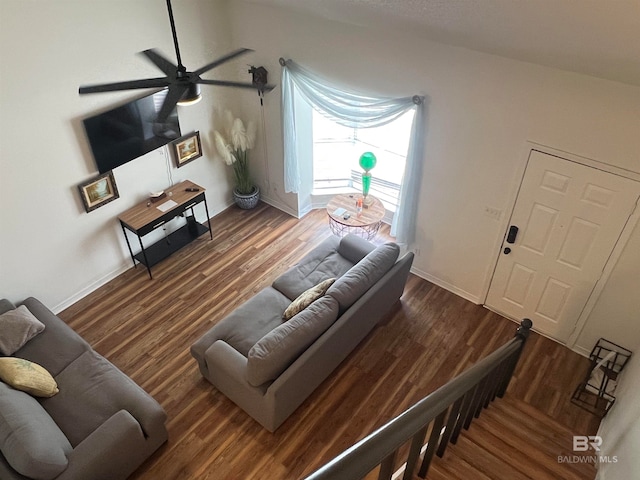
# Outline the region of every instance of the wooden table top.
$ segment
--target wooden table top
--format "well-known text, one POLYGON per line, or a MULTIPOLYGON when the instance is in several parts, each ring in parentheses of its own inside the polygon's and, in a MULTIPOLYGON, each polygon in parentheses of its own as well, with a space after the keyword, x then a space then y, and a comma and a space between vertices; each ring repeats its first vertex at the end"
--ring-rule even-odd
POLYGON ((385 209, 381 201, 372 195, 367 196, 371 199, 371 203, 368 207, 364 206, 360 215, 357 214, 356 201, 363 196, 357 193, 351 194, 340 194, 333 197, 327 205, 327 212, 332 220, 346 226, 359 227, 368 226, 380 222, 383 218, 385 213, 385 209), (344 218, 344 213, 335 215, 335 211, 340 208, 344 209, 350 216, 346 221, 344 218))
POLYGON ((188 180, 185 180, 165 190, 166 196, 156 202, 152 202, 148 199, 132 207, 119 215, 118 219, 135 230, 138 230, 158 218, 166 214, 179 205, 183 205, 204 192, 204 188, 188 180), (174 201, 177 205, 165 211, 161 211, 157 207, 170 200, 174 201), (186 188, 196 188, 200 191, 192 192, 186 191, 186 188))

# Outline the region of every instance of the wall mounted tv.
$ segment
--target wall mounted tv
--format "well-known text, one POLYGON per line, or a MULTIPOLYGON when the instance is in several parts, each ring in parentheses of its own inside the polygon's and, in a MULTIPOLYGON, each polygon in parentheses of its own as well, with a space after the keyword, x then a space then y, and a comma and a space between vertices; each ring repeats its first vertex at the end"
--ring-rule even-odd
POLYGON ((164 90, 134 100, 121 106, 82 120, 93 155, 100 173, 104 173, 158 148, 181 136, 179 121, 176 107, 163 123, 157 122, 157 117, 168 91, 164 90))

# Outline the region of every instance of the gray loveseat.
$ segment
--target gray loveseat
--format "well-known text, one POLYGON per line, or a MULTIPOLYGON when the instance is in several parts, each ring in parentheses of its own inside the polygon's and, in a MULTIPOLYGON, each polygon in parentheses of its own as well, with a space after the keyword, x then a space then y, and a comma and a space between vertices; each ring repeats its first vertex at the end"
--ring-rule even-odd
MULTIPOLYGON (((0 478, 4 480, 46 479, 69 480, 104 480, 125 479, 167 440, 166 414, 159 404, 140 387, 104 358, 98 354, 77 334, 38 300, 30 298, 23 303, 35 317, 45 325, 45 329, 12 355, 40 364, 49 371, 58 384, 59 392, 50 398, 35 398, 0 382, 0 478)), ((0 314, 14 308, 13 304, 7 300, 0 300, 0 314)))
POLYGON ((341 239, 335 236, 328 238, 285 273, 213 327, 190 348, 204 377, 269 431, 275 431, 294 411, 330 374, 380 321, 402 294, 413 260, 413 253, 408 253, 398 260, 399 246, 393 243, 376 246, 352 234, 341 239), (331 277, 337 278, 323 296, 288 321, 283 322, 282 313, 301 293, 331 277))

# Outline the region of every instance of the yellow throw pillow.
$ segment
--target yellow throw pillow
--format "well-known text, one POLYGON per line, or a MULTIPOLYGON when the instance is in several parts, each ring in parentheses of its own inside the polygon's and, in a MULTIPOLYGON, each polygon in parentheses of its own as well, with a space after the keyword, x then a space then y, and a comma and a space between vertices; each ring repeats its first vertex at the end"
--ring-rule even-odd
POLYGON ((23 359, 12 357, 0 358, 0 379, 12 387, 38 397, 51 397, 59 392, 57 384, 55 380, 46 369, 35 363, 23 359))
POLYGON ((316 300, 324 295, 330 286, 335 282, 336 278, 331 278, 321 282, 317 285, 305 291, 296 298, 283 313, 283 319, 287 321, 303 310, 316 300))

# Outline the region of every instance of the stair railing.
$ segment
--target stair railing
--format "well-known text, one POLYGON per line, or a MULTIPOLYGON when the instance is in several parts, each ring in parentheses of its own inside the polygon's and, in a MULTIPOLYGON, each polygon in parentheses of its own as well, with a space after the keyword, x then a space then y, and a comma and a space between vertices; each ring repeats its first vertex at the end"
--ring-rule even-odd
POLYGON ((497 397, 504 396, 532 326, 531 320, 523 319, 513 339, 375 431, 308 476, 305 480, 359 480, 380 465, 378 480, 390 480, 394 474, 400 449, 411 439, 402 480, 412 480, 428 433, 429 437, 418 473, 421 478, 425 478, 434 455, 442 457, 449 443, 455 444, 462 428, 468 429, 473 419, 479 417, 482 409, 487 407, 497 397))

